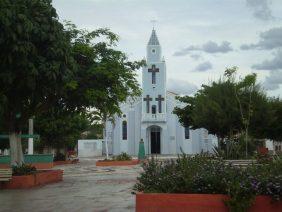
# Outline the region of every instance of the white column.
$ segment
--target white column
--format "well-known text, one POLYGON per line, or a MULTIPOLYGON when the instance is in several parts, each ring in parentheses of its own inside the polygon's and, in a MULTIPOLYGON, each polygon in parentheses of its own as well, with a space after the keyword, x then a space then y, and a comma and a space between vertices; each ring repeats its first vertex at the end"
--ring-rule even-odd
MULTIPOLYGON (((33 141, 34 143, 33 138, 28 138, 28 154, 32 154, 31 155, 33 154, 34 146, 33 141)), ((29 131, 28 131, 30 135, 33 135, 33 119, 29 119, 29 131)))

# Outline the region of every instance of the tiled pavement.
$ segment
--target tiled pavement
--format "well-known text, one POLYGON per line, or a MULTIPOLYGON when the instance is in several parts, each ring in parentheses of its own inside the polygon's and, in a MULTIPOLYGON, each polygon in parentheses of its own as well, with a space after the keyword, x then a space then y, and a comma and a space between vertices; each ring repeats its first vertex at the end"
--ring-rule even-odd
POLYGON ((141 166, 121 167, 95 167, 95 159, 85 159, 78 164, 74 164, 54 167, 64 169, 64 179, 62 182, 51 184, 36 188, 23 190, 0 190, 0 211, 50 211, 56 211, 65 212, 78 211, 82 212, 93 211, 135 211, 135 196, 131 194, 133 185, 135 184, 138 173, 142 171, 141 166))

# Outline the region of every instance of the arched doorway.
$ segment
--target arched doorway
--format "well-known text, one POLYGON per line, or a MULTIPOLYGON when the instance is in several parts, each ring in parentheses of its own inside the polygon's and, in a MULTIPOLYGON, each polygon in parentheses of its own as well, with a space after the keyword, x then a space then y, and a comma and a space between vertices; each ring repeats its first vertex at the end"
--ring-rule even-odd
POLYGON ((150 127, 150 140, 151 154, 160 154, 161 152, 161 128, 158 126, 154 126, 150 127))

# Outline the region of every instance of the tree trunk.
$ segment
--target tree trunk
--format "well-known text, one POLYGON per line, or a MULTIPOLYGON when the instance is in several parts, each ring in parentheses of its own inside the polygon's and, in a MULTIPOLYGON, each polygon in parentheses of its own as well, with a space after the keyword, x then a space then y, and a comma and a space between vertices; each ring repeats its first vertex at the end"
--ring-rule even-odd
POLYGON ((109 158, 108 149, 107 135, 106 128, 106 121, 104 121, 104 135, 105 143, 106 155, 106 159, 108 159, 109 158))
POLYGON ((24 160, 22 148, 21 137, 20 138, 21 133, 20 133, 13 132, 9 134, 10 151, 11 165, 22 165, 24 162, 24 160))
POLYGON ((245 156, 247 160, 248 158, 248 128, 246 128, 245 137, 245 156))

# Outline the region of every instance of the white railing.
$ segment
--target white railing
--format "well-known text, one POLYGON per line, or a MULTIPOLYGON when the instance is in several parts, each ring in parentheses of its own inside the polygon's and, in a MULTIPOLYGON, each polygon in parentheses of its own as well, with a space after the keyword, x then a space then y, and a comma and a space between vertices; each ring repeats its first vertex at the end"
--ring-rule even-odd
POLYGON ((142 114, 142 122, 166 122, 166 114, 161 113, 157 114, 154 114, 149 113, 145 114, 142 114))

